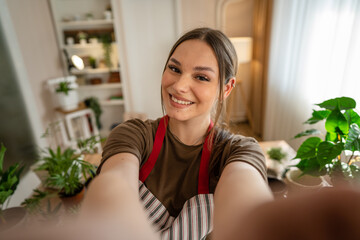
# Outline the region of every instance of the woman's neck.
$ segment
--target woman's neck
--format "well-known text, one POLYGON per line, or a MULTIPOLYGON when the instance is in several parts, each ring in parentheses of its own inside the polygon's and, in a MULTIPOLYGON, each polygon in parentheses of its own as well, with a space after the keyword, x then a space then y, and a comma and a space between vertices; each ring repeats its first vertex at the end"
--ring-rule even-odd
POLYGON ((175 137, 179 139, 178 140, 187 145, 197 145, 203 143, 204 139, 209 127, 210 122, 210 118, 207 120, 201 120, 193 119, 189 121, 179 121, 175 119, 171 118, 169 118, 169 126, 170 130, 175 137))

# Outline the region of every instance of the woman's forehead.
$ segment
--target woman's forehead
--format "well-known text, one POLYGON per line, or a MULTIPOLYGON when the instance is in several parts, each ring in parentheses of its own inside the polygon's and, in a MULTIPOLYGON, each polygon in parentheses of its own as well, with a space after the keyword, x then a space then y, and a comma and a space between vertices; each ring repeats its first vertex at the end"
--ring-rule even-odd
POLYGON ((208 66, 215 68, 218 70, 218 64, 216 56, 211 46, 204 41, 196 39, 190 39, 192 40, 187 40, 183 42, 177 47, 169 59, 174 58, 182 64, 184 64, 190 61, 193 64, 201 66, 203 65, 208 66), (187 61, 183 63, 182 62, 182 61, 187 61))

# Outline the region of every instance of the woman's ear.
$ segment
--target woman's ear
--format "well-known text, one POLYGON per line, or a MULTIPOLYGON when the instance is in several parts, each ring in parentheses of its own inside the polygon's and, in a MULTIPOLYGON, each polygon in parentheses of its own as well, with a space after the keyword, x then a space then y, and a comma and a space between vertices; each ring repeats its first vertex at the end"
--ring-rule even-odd
POLYGON ((224 100, 229 96, 232 90, 235 86, 236 82, 236 78, 234 77, 235 78, 231 78, 225 86, 224 89, 224 100))

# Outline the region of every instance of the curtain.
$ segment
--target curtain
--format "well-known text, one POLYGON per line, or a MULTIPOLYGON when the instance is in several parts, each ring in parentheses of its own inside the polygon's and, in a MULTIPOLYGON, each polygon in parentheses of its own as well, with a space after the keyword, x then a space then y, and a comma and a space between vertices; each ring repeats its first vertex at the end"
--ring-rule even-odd
POLYGON ((250 109, 252 116, 252 121, 251 126, 254 133, 262 137, 263 133, 263 129, 264 119, 267 75, 268 64, 269 42, 271 27, 271 21, 273 0, 254 0, 254 8, 253 31, 253 57, 251 73, 252 77, 250 99, 250 109))
POLYGON ((316 108, 315 104, 330 98, 344 96, 353 97, 360 105, 360 0, 274 0, 269 59, 269 63, 264 131, 264 140, 276 140, 283 139, 287 141, 296 149, 301 141, 294 140, 293 136, 311 126, 302 125, 311 115, 312 109, 316 108))

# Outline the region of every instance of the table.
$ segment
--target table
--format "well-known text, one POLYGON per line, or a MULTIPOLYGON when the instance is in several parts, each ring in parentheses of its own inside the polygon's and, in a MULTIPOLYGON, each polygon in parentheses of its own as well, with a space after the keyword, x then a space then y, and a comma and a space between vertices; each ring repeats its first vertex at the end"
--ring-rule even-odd
POLYGON ((259 142, 259 144, 263 151, 266 159, 267 168, 274 171, 277 178, 282 178, 282 173, 285 169, 291 165, 295 165, 299 161, 295 160, 291 160, 296 156, 296 152, 286 141, 282 140, 278 140, 280 141, 267 141, 259 142), (270 159, 267 153, 267 151, 271 148, 281 148, 283 152, 284 152, 288 155, 281 162, 281 163, 270 159))

